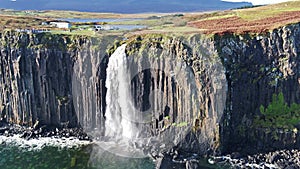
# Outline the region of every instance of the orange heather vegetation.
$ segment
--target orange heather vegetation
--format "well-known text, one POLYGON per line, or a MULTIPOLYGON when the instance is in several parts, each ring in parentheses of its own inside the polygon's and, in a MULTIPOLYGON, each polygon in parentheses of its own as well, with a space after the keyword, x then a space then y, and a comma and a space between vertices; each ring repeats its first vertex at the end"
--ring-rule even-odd
POLYGON ((246 20, 236 16, 225 18, 207 20, 193 21, 188 23, 189 26, 196 27, 200 29, 204 32, 206 33, 221 34, 228 32, 235 33, 244 33, 248 32, 259 33, 265 32, 269 30, 283 25, 287 25, 287 24, 300 22, 300 11, 292 11, 288 12, 285 12, 274 16, 256 20, 246 20))
POLYGON ((202 32, 209 34, 214 34, 235 33, 245 33, 249 32, 254 33, 261 33, 269 31, 279 27, 294 23, 300 23, 300 0, 293 0, 295 1, 290 1, 276 4, 249 8, 224 11, 208 13, 197 15, 186 15, 186 17, 189 21, 187 25, 193 27, 198 28, 202 32))

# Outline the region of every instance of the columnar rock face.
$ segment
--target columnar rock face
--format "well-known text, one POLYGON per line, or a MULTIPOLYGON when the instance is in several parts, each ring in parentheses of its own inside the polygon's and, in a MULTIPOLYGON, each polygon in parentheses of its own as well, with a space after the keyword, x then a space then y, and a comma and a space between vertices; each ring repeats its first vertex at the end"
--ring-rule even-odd
MULTIPOLYGON (((253 118, 261 113, 258 108, 262 105, 267 106, 270 102, 274 93, 282 92, 288 104, 300 102, 299 68, 300 36, 299 24, 293 24, 262 35, 226 35, 210 38, 200 35, 191 35, 184 37, 171 37, 160 35, 150 35, 138 36, 125 42, 131 83, 131 99, 137 112, 135 122, 146 124, 148 135, 161 135, 162 140, 169 138, 171 133, 175 133, 166 143, 185 151, 206 154, 212 151, 221 150, 225 152, 240 151, 247 149, 245 145, 252 146, 254 151, 265 150, 299 145, 298 132, 284 132, 278 131, 278 138, 275 147, 267 142, 273 142, 272 135, 262 130, 253 130, 253 118)), ((81 126, 87 131, 95 131, 102 136, 105 132, 106 88, 105 89, 106 71, 110 53, 120 44, 114 42, 118 37, 86 38, 77 36, 73 37, 61 35, 41 34, 30 35, 7 32, 2 32, 0 46, 0 90, 1 118, 13 123, 31 126, 37 121, 42 125, 62 126, 66 124, 70 126, 81 126)))
POLYGON ((276 29, 263 35, 251 37, 251 35, 236 36, 228 35, 215 38, 216 47, 226 69, 226 76, 228 83, 227 104, 224 116, 223 130, 222 131, 223 143, 226 151, 258 151, 271 150, 285 148, 300 147, 299 140, 299 134, 297 130, 291 131, 284 131, 281 129, 261 129, 253 130, 253 120, 255 116, 260 114, 259 106, 268 106, 272 99, 273 94, 282 92, 284 96, 285 100, 288 104, 296 103, 300 103, 300 85, 299 80, 300 74, 300 35, 299 24, 295 24, 276 29))
MULTIPOLYGON (((184 40, 159 36, 147 37, 143 40, 140 36, 132 43, 128 43, 128 54, 132 76, 132 95, 135 103, 138 110, 145 114, 150 113, 152 118, 152 127, 153 133, 162 133, 174 130, 175 135, 173 143, 179 145, 180 148, 186 151, 205 154, 209 149, 214 150, 219 146, 219 125, 225 108, 226 102, 227 85, 224 66, 223 68, 221 61, 217 56, 217 52, 214 48, 213 42, 198 35, 189 37, 184 40)), ((174 138, 168 134, 166 137, 174 138)))
POLYGON ((108 62, 108 55, 106 51, 113 42, 114 37, 106 37, 102 39, 90 39, 85 43, 82 44, 81 47, 76 56, 76 60, 72 68, 73 68, 72 80, 68 82, 72 84, 72 90, 73 104, 75 109, 76 115, 76 119, 78 120, 78 124, 82 127, 87 131, 95 130, 99 130, 100 134, 104 132, 106 103, 105 101, 106 97, 106 89, 105 85, 106 75, 106 70, 108 62))
POLYGON ((79 37, 69 37, 61 35, 41 34, 33 35, 5 32, 1 34, 1 95, 0 99, 1 105, 1 117, 12 123, 31 126, 38 121, 40 125, 56 126, 56 127, 68 125, 70 127, 74 126, 93 127, 100 124, 103 119, 103 113, 105 110, 105 68, 107 60, 106 50, 108 42, 100 39, 94 41, 79 37), (96 104, 90 103, 96 100, 96 104))
MULTIPOLYGON (((1 94, 0 101, 2 106, 1 109, 1 116, 11 122, 24 125, 33 125, 37 120, 45 124, 50 124, 57 125, 61 122, 65 122, 75 115, 71 96, 70 98, 71 88, 71 84, 68 82, 71 81, 71 76, 74 60, 71 53, 66 53, 54 48, 31 48, 29 43, 40 43, 38 38, 23 34, 22 35, 10 34, 10 32, 1 34, 1 77, 1 94)), ((70 121, 73 125, 77 123, 77 119, 73 119, 70 121)))

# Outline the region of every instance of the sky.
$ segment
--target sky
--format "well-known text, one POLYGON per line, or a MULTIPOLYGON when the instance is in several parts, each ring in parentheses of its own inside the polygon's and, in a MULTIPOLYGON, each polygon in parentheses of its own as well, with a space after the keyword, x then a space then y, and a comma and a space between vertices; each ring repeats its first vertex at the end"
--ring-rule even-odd
POLYGON ((233 2, 249 2, 253 4, 254 5, 260 5, 271 4, 283 2, 287 1, 289 0, 224 0, 222 1, 233 2))

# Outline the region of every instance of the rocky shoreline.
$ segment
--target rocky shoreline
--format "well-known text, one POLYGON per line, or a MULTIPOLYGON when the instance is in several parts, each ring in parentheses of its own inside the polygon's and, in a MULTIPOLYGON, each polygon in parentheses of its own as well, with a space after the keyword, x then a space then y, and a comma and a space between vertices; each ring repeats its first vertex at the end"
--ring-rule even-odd
POLYGON ((224 164, 226 163, 233 167, 231 168, 244 169, 250 168, 259 169, 299 169, 300 167, 300 150, 293 149, 291 150, 278 150, 273 152, 263 153, 259 153, 254 155, 250 155, 244 156, 238 153, 233 153, 230 155, 218 157, 211 157, 208 161, 212 164, 224 164))
POLYGON ((27 140, 45 137, 65 138, 69 138, 71 137, 76 138, 81 141, 92 141, 92 138, 85 133, 82 128, 69 128, 65 126, 59 128, 55 127, 50 127, 43 125, 44 126, 39 126, 38 122, 32 127, 28 127, 2 122, 0 122, 0 135, 8 137, 11 137, 15 135, 20 135, 20 138, 22 138, 27 140))
POLYGON ((166 154, 161 154, 161 156, 156 159, 156 168, 159 169, 171 168, 184 169, 193 169, 212 168, 216 168, 213 166, 225 167, 223 168, 244 169, 300 169, 300 150, 293 149, 291 150, 280 150, 272 152, 264 153, 260 153, 253 155, 247 155, 245 156, 239 153, 233 153, 229 155, 223 156, 213 156, 209 158, 205 161, 199 155, 195 154, 183 153, 179 153, 175 150, 170 152, 166 154))

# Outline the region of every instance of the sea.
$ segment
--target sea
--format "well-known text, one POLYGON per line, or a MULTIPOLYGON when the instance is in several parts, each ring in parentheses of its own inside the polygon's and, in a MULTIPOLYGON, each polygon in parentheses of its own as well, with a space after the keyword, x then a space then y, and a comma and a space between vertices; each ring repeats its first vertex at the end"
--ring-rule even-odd
MULTIPOLYGON (((93 143, 85 141, 80 141, 74 138, 43 138, 27 140, 19 138, 18 135, 11 137, 0 136, 0 169, 155 169, 155 162, 150 158, 131 158, 118 156, 109 152, 101 151, 98 146, 93 143)), ((202 168, 206 169, 215 168, 224 168, 220 166, 208 164, 206 159, 200 159, 202 168)))

